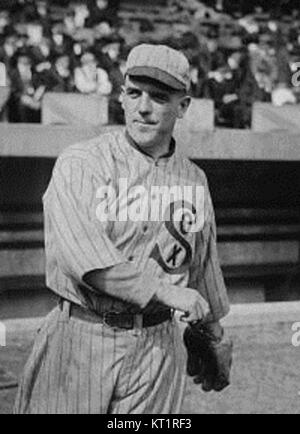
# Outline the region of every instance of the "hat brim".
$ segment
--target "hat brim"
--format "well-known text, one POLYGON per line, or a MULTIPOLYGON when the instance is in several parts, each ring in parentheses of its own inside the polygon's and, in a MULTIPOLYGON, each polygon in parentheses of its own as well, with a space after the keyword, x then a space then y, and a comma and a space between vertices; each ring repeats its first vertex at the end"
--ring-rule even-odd
POLYGON ((184 90, 184 92, 188 90, 186 85, 178 80, 174 77, 158 68, 152 67, 141 67, 140 66, 129 68, 126 72, 126 74, 135 77, 148 77, 161 83, 175 90, 180 91, 184 90))

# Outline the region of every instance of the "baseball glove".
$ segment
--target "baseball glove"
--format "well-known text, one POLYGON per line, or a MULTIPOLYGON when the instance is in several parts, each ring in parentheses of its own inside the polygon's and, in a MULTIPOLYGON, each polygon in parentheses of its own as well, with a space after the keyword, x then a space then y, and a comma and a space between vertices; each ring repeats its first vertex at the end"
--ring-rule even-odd
POLYGON ((219 339, 212 335, 205 326, 193 326, 189 325, 184 332, 184 342, 187 349, 188 356, 187 367, 187 372, 189 376, 194 377, 195 384, 202 384, 203 391, 207 392, 214 391, 219 392, 230 385, 230 373, 232 362, 233 344, 231 340, 223 337, 219 339))

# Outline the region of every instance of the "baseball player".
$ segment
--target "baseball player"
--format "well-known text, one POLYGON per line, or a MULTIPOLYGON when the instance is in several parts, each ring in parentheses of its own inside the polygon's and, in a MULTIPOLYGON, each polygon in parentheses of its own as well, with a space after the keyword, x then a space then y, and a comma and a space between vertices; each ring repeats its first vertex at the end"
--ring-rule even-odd
POLYGON ((189 63, 183 54, 166 46, 139 45, 132 50, 128 58, 122 100, 126 122, 126 131, 108 133, 90 141, 68 148, 57 160, 50 184, 44 197, 46 268, 47 285, 60 297, 60 304, 46 319, 39 333, 19 386, 14 412, 30 414, 84 413, 117 414, 175 414, 180 412, 185 391, 186 371, 206 390, 221 390, 228 385, 231 360, 231 343, 225 339, 219 321, 229 310, 227 295, 217 256, 214 213, 206 178, 202 171, 179 152, 172 134, 176 121, 184 116, 190 104, 188 93, 190 84, 189 63), (196 197, 171 196, 162 211, 163 218, 152 218, 157 211, 157 191, 175 187, 176 191, 189 187, 203 196, 196 207, 196 197), (180 312, 181 320, 188 325, 182 339, 174 311, 180 312))

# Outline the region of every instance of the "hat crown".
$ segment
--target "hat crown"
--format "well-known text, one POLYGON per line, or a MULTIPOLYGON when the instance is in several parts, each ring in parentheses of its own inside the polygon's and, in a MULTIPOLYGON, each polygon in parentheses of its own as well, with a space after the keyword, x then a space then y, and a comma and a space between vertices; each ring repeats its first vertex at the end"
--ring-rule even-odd
MULTIPOLYGON (((154 70, 161 71, 162 74, 167 75, 174 80, 176 80, 184 89, 189 90, 190 86, 190 66, 188 61, 184 54, 165 45, 158 45, 142 44, 132 49, 128 57, 126 69, 126 73, 130 75, 133 70, 137 76, 137 70, 143 71, 147 75, 154 70)), ((179 89, 179 86, 174 87, 179 89)))

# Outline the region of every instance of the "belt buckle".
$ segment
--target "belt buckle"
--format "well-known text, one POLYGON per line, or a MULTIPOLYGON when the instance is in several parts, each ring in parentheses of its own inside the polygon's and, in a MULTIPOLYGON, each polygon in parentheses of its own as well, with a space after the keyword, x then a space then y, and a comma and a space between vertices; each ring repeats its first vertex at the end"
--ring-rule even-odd
POLYGON ((112 325, 109 319, 113 317, 113 316, 117 316, 118 315, 117 312, 108 312, 104 313, 103 317, 103 321, 104 325, 105 325, 110 328, 114 328, 116 327, 112 325))
POLYGON ((117 322, 118 324, 118 317, 123 314, 119 313, 121 312, 108 312, 103 315, 103 322, 106 326, 110 328, 115 329, 132 330, 133 328, 133 323, 127 327, 116 324, 117 322), (115 318, 115 324, 113 318, 115 318))

